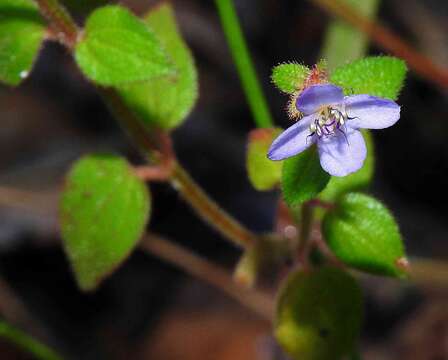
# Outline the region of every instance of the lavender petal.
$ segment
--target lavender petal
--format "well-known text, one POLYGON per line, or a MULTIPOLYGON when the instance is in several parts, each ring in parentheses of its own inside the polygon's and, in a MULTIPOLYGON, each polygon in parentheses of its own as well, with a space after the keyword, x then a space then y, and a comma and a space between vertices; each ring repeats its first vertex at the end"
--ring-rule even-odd
POLYGON ((334 85, 328 84, 321 84, 319 85, 313 85, 305 89, 296 100, 296 108, 300 111, 306 115, 312 114, 319 110, 320 107, 326 105, 338 104, 342 102, 344 98, 342 89, 334 85))
POLYGON ((321 165, 323 169, 332 175, 341 177, 357 171, 361 168, 366 157, 367 149, 362 134, 357 130, 350 129, 346 134, 341 132, 329 137, 323 137, 317 142, 321 165))
POLYGON ((268 153, 268 158, 272 160, 281 160, 293 156, 306 149, 314 142, 314 136, 309 136, 310 134, 309 126, 314 117, 312 116, 306 116, 288 128, 277 137, 273 142, 268 153))
POLYGON ((373 129, 380 129, 389 127, 395 124, 400 119, 400 106, 391 100, 368 95, 356 95, 347 97, 344 99, 345 109, 349 118, 352 118, 347 121, 347 126, 354 129, 362 128, 373 129))

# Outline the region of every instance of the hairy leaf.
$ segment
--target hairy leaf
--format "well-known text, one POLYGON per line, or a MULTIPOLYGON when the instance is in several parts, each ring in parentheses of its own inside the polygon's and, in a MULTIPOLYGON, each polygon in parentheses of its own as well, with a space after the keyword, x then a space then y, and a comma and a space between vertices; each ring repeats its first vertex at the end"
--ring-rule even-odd
POLYGON ((397 276, 404 276, 406 272, 407 262, 399 229, 392 215, 386 207, 375 199, 367 195, 358 193, 349 193, 340 198, 335 209, 327 213, 323 220, 323 234, 329 246, 337 257, 345 263, 355 268, 378 275, 397 276))
POLYGON ((394 57, 384 56, 378 57, 369 57, 361 59, 340 67, 336 68, 330 77, 330 81, 335 84, 344 88, 345 95, 356 94, 367 94, 396 100, 404 83, 407 68, 404 61, 394 57))
POLYGON ((104 277, 108 275, 121 264, 135 247, 143 232, 149 216, 150 208, 150 197, 146 185, 136 176, 126 160, 120 157, 108 155, 87 155, 76 162, 67 177, 65 187, 61 197, 60 205, 61 217, 61 230, 65 251, 71 263, 77 282, 82 290, 93 290, 104 277))
POLYGON ((148 28, 144 22, 121 6, 104 6, 94 11, 89 17, 86 23, 83 36, 76 46, 75 51, 75 58, 83 73, 91 80, 99 85, 110 86, 115 86, 137 81, 141 81, 174 73, 174 69, 160 43, 152 31, 148 28))

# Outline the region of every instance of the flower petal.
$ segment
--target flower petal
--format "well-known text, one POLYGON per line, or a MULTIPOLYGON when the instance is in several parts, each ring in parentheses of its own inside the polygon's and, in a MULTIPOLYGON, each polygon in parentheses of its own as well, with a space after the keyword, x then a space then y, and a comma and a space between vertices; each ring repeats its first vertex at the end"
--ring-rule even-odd
POLYGON ((315 116, 306 116, 288 128, 277 137, 273 142, 268 153, 268 158, 272 160, 281 160, 293 156, 306 149, 314 142, 314 137, 308 137, 310 133, 309 125, 315 116))
POLYGON ((363 137, 360 131, 351 129, 345 135, 342 133, 327 137, 323 137, 317 141, 321 165, 323 169, 333 176, 345 176, 351 173, 355 172, 361 168, 366 157, 367 149, 363 137))
POLYGON ((347 121, 347 126, 355 129, 359 128, 380 129, 389 127, 395 124, 400 119, 400 106, 391 100, 368 95, 355 95, 344 98, 345 109, 349 118, 353 118, 347 121))
POLYGON ((321 84, 319 85, 313 85, 305 89, 296 100, 296 105, 297 109, 306 115, 312 114, 319 110, 320 107, 324 105, 338 104, 342 102, 344 98, 342 89, 334 85, 328 84, 321 84))

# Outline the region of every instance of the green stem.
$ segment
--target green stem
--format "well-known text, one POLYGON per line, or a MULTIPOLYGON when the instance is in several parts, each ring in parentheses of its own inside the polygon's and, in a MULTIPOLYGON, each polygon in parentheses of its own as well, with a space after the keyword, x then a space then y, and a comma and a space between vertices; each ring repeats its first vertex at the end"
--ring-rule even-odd
POLYGON ((296 252, 298 260, 304 262, 307 266, 306 262, 308 261, 307 256, 307 251, 311 233, 313 221, 314 213, 313 204, 307 202, 302 205, 300 216, 300 230, 297 249, 296 252))
POLYGON ((0 337, 4 338, 17 346, 21 349, 31 354, 33 354, 36 359, 45 360, 60 360, 63 358, 57 354, 51 349, 45 345, 40 343, 23 332, 15 328, 3 321, 0 321, 0 337))
POLYGON ((229 47, 237 68, 242 85, 256 125, 261 128, 273 126, 273 120, 256 74, 254 66, 250 56, 248 48, 244 38, 232 0, 215 0, 222 25, 229 47))

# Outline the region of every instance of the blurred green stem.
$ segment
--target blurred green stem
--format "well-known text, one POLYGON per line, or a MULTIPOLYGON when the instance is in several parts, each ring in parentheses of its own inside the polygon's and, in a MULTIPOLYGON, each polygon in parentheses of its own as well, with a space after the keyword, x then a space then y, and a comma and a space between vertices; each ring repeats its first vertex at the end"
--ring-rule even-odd
POLYGON ((237 68, 242 85, 256 125, 261 128, 266 127, 273 127, 272 117, 258 79, 256 73, 255 68, 246 43, 233 2, 233 0, 215 0, 216 5, 222 25, 232 56, 237 68))
POLYGON ((19 347, 21 349, 33 355, 36 359, 43 360, 60 360, 63 358, 57 354, 51 349, 45 345, 40 343, 23 332, 15 328, 3 321, 0 321, 0 337, 5 339, 19 347))
MULTIPOLYGON (((365 56, 368 47, 369 39, 367 35, 340 19, 336 18, 329 23, 321 53, 321 57, 327 61, 328 70, 333 71, 335 68, 362 57, 365 56)), ((361 1, 355 0, 343 0, 344 3, 350 6, 361 14, 371 19, 375 17, 381 0, 365 0, 361 1)))

